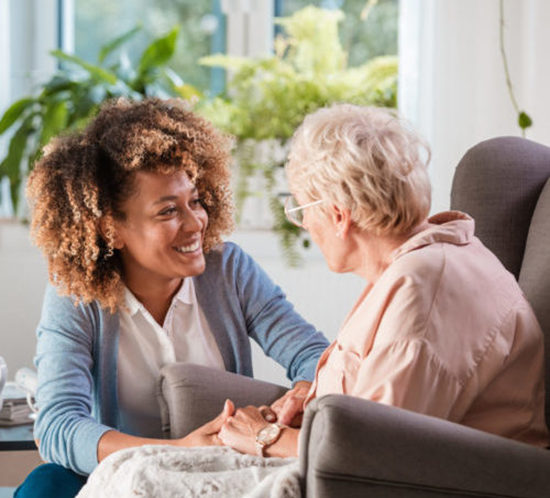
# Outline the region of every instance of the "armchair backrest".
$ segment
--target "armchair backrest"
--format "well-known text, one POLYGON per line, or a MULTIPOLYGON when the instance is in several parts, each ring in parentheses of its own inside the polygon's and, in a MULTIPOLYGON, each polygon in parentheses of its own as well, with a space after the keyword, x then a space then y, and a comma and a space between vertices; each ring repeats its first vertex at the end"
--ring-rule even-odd
POLYGON ((513 137, 499 137, 482 142, 470 149, 458 164, 454 177, 451 194, 451 208, 469 213, 475 220, 477 236, 501 261, 508 270, 514 274, 540 322, 545 337, 546 381, 546 422, 550 427, 550 181, 550 148, 523 138, 513 137))

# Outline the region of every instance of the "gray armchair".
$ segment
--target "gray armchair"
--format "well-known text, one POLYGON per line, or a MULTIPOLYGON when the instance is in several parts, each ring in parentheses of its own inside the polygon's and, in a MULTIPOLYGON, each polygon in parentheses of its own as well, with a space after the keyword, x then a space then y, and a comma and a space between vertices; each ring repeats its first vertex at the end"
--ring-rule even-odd
MULTIPOLYGON (((435 418, 347 396, 329 395, 313 401, 306 410, 299 442, 299 459, 304 492, 309 497, 362 496, 385 497, 496 497, 537 498, 550 496, 550 452, 435 418)), ((533 307, 545 334, 547 366, 546 385, 550 385, 550 210, 550 148, 521 138, 503 137, 482 142, 468 151, 457 167, 452 189, 451 208, 467 212, 475 218, 477 235, 516 277, 533 307)), ((190 364, 173 364, 163 368, 160 395, 166 434, 175 437, 182 436, 218 414, 225 398, 232 398, 238 405, 270 403, 284 391, 282 387, 190 364)), ((550 388, 547 400, 547 422, 550 422, 550 388)))

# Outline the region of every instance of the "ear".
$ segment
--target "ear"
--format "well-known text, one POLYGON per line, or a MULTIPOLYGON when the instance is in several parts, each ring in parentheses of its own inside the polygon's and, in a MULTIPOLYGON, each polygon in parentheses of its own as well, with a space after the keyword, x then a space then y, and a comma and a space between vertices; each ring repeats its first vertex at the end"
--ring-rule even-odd
POLYGON ((124 246, 124 242, 119 232, 119 223, 110 215, 106 215, 101 217, 98 223, 99 231, 102 237, 108 244, 112 241, 112 248, 121 250, 124 246))
POLYGON ((351 225, 351 211, 347 208, 341 208, 336 205, 331 205, 330 210, 330 216, 336 230, 336 236, 344 240, 347 238, 351 225))

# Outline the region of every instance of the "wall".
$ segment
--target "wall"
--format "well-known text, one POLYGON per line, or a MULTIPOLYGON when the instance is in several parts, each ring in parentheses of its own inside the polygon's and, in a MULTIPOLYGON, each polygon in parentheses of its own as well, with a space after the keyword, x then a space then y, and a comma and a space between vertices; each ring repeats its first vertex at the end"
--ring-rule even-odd
MULTIPOLYGON (((400 74, 399 101, 401 111, 423 134, 432 146, 431 176, 433 187, 433 212, 448 208, 452 177, 457 163, 467 149, 482 140, 499 135, 519 135, 520 131, 516 124, 517 118, 507 90, 499 45, 499 0, 400 0, 400 74)), ((512 81, 519 106, 531 115, 535 124, 527 132, 528 138, 550 145, 550 65, 546 64, 550 42, 550 3, 546 0, 504 0, 505 19, 504 40, 512 81)))
POLYGON ((46 266, 38 250, 30 244, 27 227, 17 223, 0 221, 0 355, 4 357, 8 365, 10 380, 17 369, 23 366, 32 366, 32 358, 34 353, 35 339, 34 331, 38 322, 44 290, 47 280, 46 266))

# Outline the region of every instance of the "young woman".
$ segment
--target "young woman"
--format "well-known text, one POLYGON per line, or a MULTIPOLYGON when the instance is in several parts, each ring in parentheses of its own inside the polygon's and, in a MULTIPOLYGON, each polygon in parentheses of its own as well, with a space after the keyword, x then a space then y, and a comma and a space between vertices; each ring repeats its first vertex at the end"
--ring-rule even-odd
POLYGON ((214 130, 209 123, 184 108, 182 102, 151 99, 141 102, 117 101, 106 104, 85 130, 57 138, 48 145, 28 180, 28 195, 32 210, 32 236, 48 260, 51 284, 47 290, 38 335, 36 360, 39 382, 37 397, 39 412, 34 431, 43 458, 51 464, 37 468, 17 491, 16 497, 74 496, 98 462, 119 449, 147 444, 192 445, 221 444, 216 435, 224 416, 179 440, 163 440, 156 391, 160 368, 168 362, 188 361, 252 376, 250 337, 285 368, 295 387, 275 407, 294 416, 295 398, 305 397, 319 357, 329 343, 297 314, 282 292, 251 258, 236 245, 222 242, 221 235, 232 230, 232 207, 229 183, 230 140, 214 130))

